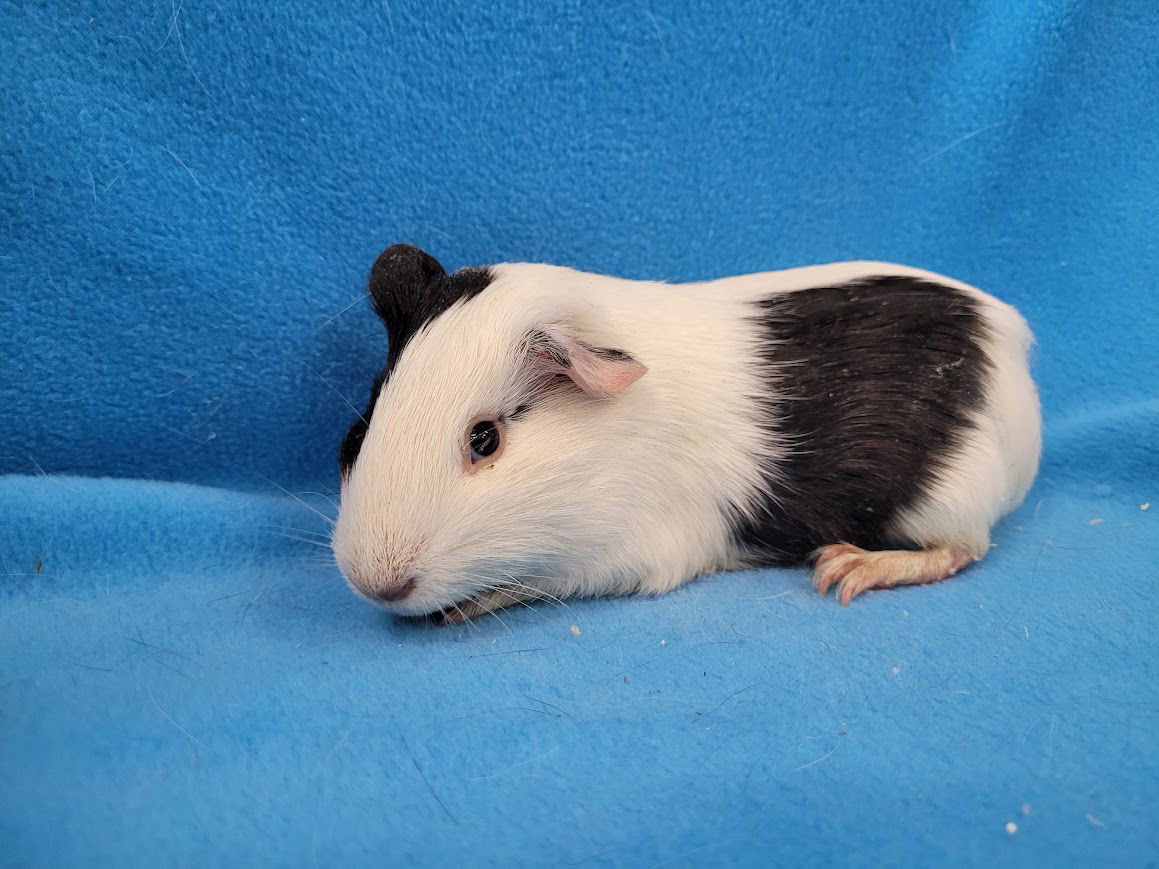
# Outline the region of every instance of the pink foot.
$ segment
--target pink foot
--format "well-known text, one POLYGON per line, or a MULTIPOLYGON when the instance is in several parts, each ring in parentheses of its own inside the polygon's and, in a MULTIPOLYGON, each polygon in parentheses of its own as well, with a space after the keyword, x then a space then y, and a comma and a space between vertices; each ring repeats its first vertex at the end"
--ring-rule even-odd
POLYGON ((814 580, 819 593, 823 595, 836 584, 837 595, 842 605, 846 607, 853 598, 864 591, 904 585, 932 583, 950 577, 976 559, 961 547, 943 547, 918 551, 895 550, 879 551, 867 551, 848 544, 835 544, 822 547, 816 553, 814 580))

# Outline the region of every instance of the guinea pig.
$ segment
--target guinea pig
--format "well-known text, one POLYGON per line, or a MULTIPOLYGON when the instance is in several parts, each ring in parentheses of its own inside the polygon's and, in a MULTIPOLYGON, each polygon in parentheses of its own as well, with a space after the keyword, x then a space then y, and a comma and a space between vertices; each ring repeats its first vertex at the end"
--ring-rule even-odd
POLYGON ((341 501, 331 544, 342 573, 356 592, 396 613, 459 621, 518 602, 581 596, 664 593, 698 576, 732 568, 813 563, 817 590, 834 588, 843 605, 863 591, 944 580, 988 553, 990 527, 1023 500, 1035 476, 1040 453, 1040 411, 1028 364, 1032 333, 1016 309, 970 286, 929 272, 881 262, 844 262, 684 284, 618 279, 545 264, 509 263, 448 273, 428 253, 397 244, 381 254, 370 271, 369 296, 388 333, 388 353, 367 407, 340 445, 341 501))

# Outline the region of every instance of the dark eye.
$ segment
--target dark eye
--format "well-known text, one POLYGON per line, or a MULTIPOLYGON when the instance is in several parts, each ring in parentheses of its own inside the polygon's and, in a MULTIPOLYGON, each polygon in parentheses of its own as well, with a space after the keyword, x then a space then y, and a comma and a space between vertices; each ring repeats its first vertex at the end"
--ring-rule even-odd
POLYGON ((495 454, 500 445, 501 438, 499 430, 494 421, 484 420, 475 424, 471 430, 469 437, 470 456, 473 463, 489 457, 495 454))

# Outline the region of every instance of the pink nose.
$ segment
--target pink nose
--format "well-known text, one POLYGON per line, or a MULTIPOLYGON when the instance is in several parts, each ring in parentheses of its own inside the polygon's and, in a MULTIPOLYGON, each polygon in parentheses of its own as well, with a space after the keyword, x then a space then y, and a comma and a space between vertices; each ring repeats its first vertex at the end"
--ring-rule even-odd
POLYGON ((413 592, 417 584, 417 577, 412 574, 401 578, 393 579, 377 587, 371 594, 375 599, 386 602, 397 602, 403 600, 413 592))

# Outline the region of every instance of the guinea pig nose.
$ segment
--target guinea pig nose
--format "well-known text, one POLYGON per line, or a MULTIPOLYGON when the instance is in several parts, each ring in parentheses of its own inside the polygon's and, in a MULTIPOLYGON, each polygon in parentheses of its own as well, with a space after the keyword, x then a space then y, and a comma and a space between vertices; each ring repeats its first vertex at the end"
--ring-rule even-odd
POLYGON ((404 577, 395 579, 375 591, 373 595, 376 599, 386 602, 396 602, 402 600, 411 594, 417 585, 417 577, 414 573, 404 577))

